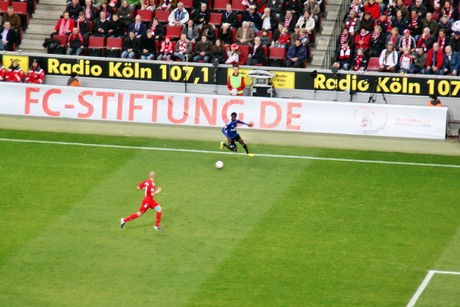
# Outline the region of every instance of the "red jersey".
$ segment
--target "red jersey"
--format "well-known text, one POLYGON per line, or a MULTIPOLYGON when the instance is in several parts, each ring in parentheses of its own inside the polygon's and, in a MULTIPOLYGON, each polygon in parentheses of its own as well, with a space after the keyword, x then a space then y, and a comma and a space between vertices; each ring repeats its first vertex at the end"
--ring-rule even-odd
POLYGON ((143 189, 144 191, 144 198, 153 199, 153 197, 152 195, 155 191, 155 183, 150 180, 145 180, 138 185, 138 189, 143 189))
POLYGON ((45 74, 44 70, 39 67, 35 68, 31 67, 27 74, 26 75, 26 83, 42 84, 44 81, 45 74))

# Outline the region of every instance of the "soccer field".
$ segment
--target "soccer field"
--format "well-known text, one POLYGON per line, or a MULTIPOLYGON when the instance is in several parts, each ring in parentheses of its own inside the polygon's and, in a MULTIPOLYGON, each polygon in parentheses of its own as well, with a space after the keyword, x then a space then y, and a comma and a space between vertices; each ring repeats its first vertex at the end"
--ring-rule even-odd
MULTIPOLYGON (((0 191, 1 237, 0 266, 0 306, 259 306, 406 306, 430 270, 460 272, 460 220, 459 191, 460 157, 337 150, 316 148, 252 145, 255 158, 219 150, 215 142, 0 130, 0 191), (156 198, 163 208, 162 233, 153 230, 155 215, 152 211, 120 228, 119 219, 138 211, 143 194, 135 188, 151 170, 157 171, 157 185, 164 189, 156 198), (220 171, 213 166, 216 160, 223 160, 226 166, 220 171)), ((456 306, 460 300, 460 275, 435 274, 417 301, 417 305, 428 306, 439 303, 445 306, 456 306)))

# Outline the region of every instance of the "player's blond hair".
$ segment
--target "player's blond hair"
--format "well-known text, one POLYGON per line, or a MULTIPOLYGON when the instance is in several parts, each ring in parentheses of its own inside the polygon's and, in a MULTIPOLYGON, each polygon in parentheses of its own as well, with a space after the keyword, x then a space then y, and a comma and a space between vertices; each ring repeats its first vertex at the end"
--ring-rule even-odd
POLYGON ((149 177, 151 178, 156 176, 156 173, 154 171, 150 171, 149 173, 149 177))

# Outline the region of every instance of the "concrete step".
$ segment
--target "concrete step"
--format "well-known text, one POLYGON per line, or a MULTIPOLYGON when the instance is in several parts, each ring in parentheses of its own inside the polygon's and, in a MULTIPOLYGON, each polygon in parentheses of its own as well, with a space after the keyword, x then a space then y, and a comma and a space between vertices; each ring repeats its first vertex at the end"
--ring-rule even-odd
POLYGON ((50 31, 52 31, 57 22, 58 19, 51 19, 37 18, 33 18, 31 21, 32 24, 42 25, 46 25, 50 27, 50 31))
POLYGON ((42 50, 44 49, 42 45, 44 41, 44 39, 40 40, 23 40, 21 47, 22 50, 33 49, 42 50))

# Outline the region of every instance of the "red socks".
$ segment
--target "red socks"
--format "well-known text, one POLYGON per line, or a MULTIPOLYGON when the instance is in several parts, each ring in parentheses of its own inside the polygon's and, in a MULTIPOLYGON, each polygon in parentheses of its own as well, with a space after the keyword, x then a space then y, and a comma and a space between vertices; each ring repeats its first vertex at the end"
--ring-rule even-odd
POLYGON ((161 212, 157 212, 156 215, 156 224, 155 224, 157 227, 160 226, 160 222, 162 213, 161 212))
POLYGON ((137 213, 135 213, 131 215, 130 216, 125 218, 124 221, 125 222, 127 222, 134 219, 138 218, 138 217, 137 213))

